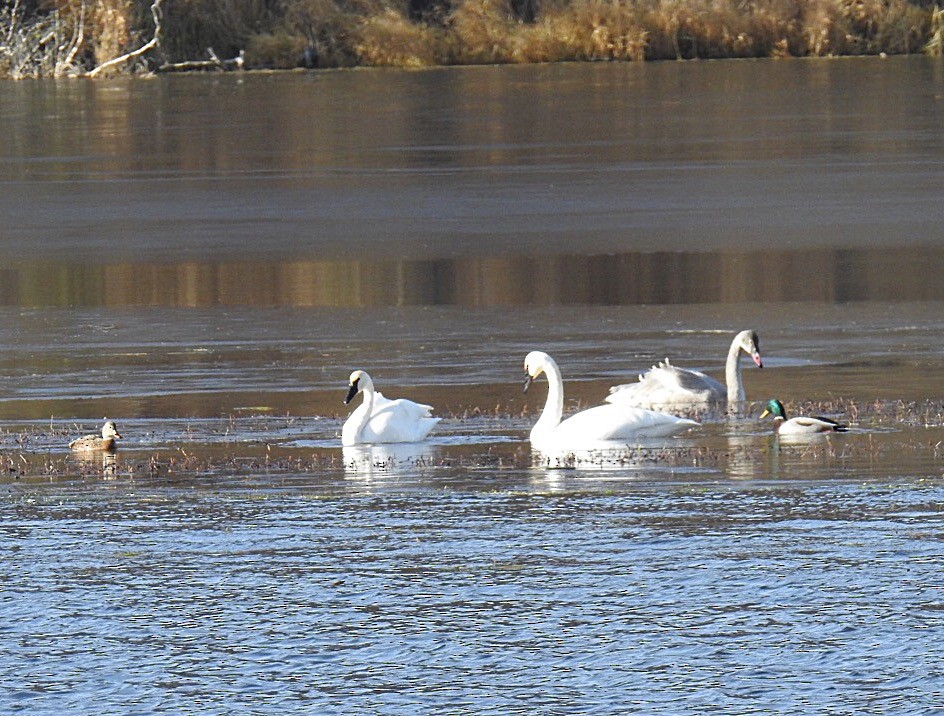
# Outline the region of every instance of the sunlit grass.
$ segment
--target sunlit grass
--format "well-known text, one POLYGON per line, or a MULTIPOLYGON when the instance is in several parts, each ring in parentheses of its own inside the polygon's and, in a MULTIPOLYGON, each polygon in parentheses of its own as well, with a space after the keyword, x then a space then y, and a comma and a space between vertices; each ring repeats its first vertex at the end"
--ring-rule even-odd
MULTIPOLYGON (((405 0, 288 0, 277 4, 263 0, 181 0, 164 7, 161 43, 148 59, 151 70, 164 63, 206 58, 208 52, 227 58, 245 50, 247 66, 261 68, 364 66, 424 67, 433 65, 583 61, 625 61, 754 57, 790 57, 941 52, 944 20, 940 10, 922 0, 565 0, 534 0, 522 16, 525 3, 508 0, 429 0, 420 13, 405 0)), ((0 76, 79 74, 128 50, 154 31, 148 15, 149 0, 59 0, 49 4, 6 3, 0 11, 0 76)))

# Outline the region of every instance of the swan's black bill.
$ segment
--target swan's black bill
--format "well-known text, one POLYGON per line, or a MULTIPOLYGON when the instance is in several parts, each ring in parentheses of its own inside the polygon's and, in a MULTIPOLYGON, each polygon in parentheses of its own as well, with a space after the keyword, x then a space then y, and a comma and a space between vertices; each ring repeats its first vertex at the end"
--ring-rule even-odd
POLYGON ((534 380, 534 379, 530 374, 526 374, 525 382, 523 388, 523 392, 526 393, 530 387, 534 380))
POLYGON ((355 380, 350 386, 346 397, 343 402, 345 404, 349 404, 358 393, 358 381, 355 380))

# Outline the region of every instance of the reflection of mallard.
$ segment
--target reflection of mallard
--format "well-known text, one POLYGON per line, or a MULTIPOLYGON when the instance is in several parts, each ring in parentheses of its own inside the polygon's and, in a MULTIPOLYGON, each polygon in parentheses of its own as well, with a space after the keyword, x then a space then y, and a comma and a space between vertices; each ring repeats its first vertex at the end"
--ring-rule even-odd
POLYGON ((783 404, 778 399, 771 399, 760 417, 763 418, 771 414, 774 418, 776 432, 781 435, 808 435, 831 432, 844 432, 848 430, 847 426, 829 418, 821 417, 796 417, 787 419, 783 404))
POLYGON ((115 453, 112 451, 107 451, 102 454, 102 473, 104 478, 114 478, 117 472, 117 463, 115 453))
POLYGON ((78 438, 70 442, 69 446, 72 450, 81 451, 113 451, 116 447, 116 439, 120 439, 121 437, 117 430, 115 422, 107 419, 102 428, 100 436, 96 435, 89 435, 78 438))

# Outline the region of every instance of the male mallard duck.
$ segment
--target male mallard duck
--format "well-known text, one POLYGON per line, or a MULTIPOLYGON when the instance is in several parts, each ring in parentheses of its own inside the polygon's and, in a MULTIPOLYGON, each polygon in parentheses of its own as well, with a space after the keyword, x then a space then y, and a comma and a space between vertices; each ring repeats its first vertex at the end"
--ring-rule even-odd
POLYGON ((741 377, 740 355, 742 351, 750 356, 758 367, 763 367, 757 334, 751 330, 745 330, 735 336, 729 349, 725 367, 725 386, 702 372, 677 367, 670 364, 668 359, 654 366, 644 374, 639 375, 638 382, 611 387, 606 401, 615 404, 659 410, 673 410, 727 402, 732 408, 745 400, 745 393, 741 377))
POLYGON ((821 417, 795 417, 787 420, 783 405, 778 399, 770 399, 760 417, 763 418, 770 414, 774 417, 776 433, 783 435, 808 435, 832 432, 844 432, 848 430, 847 426, 829 418, 821 417))
POLYGON ((80 451, 111 451, 115 449, 116 445, 116 439, 120 439, 121 437, 117 430, 115 422, 107 419, 101 430, 101 435, 89 435, 78 438, 69 443, 69 447, 73 450, 80 451))
POLYGON ((364 402, 351 413, 342 429, 342 446, 377 443, 411 443, 423 441, 431 430, 441 419, 431 416, 432 407, 406 399, 388 399, 375 389, 371 378, 365 371, 357 370, 350 375, 348 393, 343 402, 347 405, 359 393, 364 393, 364 402))

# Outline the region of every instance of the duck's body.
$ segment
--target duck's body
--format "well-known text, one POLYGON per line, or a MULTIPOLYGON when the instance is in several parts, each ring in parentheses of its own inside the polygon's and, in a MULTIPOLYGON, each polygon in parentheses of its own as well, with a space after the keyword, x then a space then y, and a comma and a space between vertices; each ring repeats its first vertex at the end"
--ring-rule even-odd
POLYGON ((441 418, 431 417, 432 407, 406 399, 387 399, 380 392, 375 390, 370 376, 365 371, 354 371, 350 376, 349 392, 343 403, 348 404, 358 393, 364 393, 364 401, 351 414, 343 426, 341 440, 344 446, 375 443, 410 443, 423 441, 441 418))
POLYGON ((106 420, 102 428, 100 435, 87 435, 76 439, 69 443, 69 448, 75 451, 113 451, 116 447, 116 440, 122 438, 118 432, 114 421, 106 420))
POLYGON ((602 405, 582 411, 562 421, 563 405, 563 383, 559 368, 554 360, 547 354, 539 351, 532 351, 526 358, 524 363, 527 376, 524 390, 543 372, 548 380, 548 396, 542 414, 530 432, 531 444, 539 448, 548 447, 556 449, 586 446, 596 443, 646 437, 659 437, 675 435, 699 424, 697 422, 656 411, 613 404, 602 405))
POLYGON ((774 417, 775 431, 780 435, 795 436, 848 431, 848 426, 829 418, 819 416, 809 417, 796 417, 787 419, 785 410, 781 402, 776 399, 771 399, 760 417, 763 418, 770 414, 774 417))
POLYGON ((726 385, 722 384, 702 372, 681 368, 670 364, 668 358, 638 377, 638 382, 612 387, 606 401, 613 404, 647 408, 654 410, 675 410, 705 407, 725 403, 733 407, 745 401, 745 393, 741 376, 740 359, 741 350, 750 355, 758 367, 763 368, 758 338, 755 332, 748 330, 739 333, 732 342, 725 365, 726 385))

